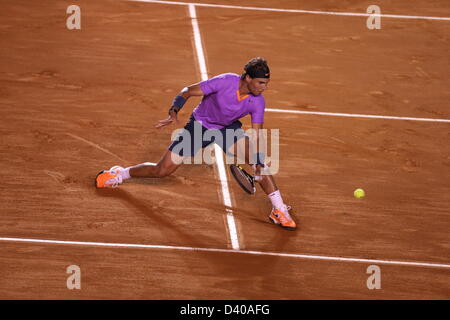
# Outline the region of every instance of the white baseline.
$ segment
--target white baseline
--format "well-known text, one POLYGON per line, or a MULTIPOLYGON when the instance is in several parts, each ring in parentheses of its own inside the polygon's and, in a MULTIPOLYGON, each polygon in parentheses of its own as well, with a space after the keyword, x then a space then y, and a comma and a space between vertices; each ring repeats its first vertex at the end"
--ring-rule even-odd
POLYGON ((21 242, 43 244, 70 245, 108 247, 125 248, 158 249, 178 250, 187 251, 212 252, 223 253, 235 253, 255 255, 294 258, 310 260, 321 260, 339 262, 350 262, 374 264, 384 264, 405 266, 437 268, 450 269, 450 264, 407 261, 374 259, 368 259, 341 257, 329 256, 298 254, 284 253, 268 252, 244 250, 210 248, 206 248, 179 246, 155 245, 137 244, 115 243, 91 242, 52 240, 21 238, 1 237, 0 241, 9 242, 21 242))

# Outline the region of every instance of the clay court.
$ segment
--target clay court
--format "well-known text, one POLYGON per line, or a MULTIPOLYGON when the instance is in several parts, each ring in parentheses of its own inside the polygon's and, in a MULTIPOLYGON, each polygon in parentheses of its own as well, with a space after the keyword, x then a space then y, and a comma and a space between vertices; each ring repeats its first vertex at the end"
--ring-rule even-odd
MULTIPOLYGON (((50 1, 17 0, 0 3, 0 113, 1 117, 0 168, 0 299, 450 299, 450 59, 450 8, 447 0, 427 1, 290 1, 200 1, 203 5, 108 0, 50 1), (186 165, 165 179, 131 179, 116 189, 98 190, 93 186, 96 174, 115 165, 128 166, 144 162, 157 162, 168 146, 174 129, 183 127, 200 99, 190 99, 180 113, 180 124, 155 130, 158 120, 164 119, 175 95, 186 86, 212 76, 227 72, 241 73, 244 63, 254 56, 266 57, 271 67, 271 81, 266 96, 265 129, 279 129, 280 167, 275 179, 299 227, 290 232, 268 222, 271 204, 259 186, 255 195, 244 194, 227 170, 221 177, 222 163, 186 165), (376 3, 383 13, 397 16, 381 16, 381 29, 368 30, 366 9, 376 3), (81 30, 68 30, 66 8, 74 4, 81 8, 81 30), (68 290, 66 269, 73 264, 81 269, 81 289, 68 290), (369 289, 367 267, 377 265, 381 272, 381 289, 369 289), (260 10, 236 7, 204 6, 208 3, 284 10, 260 10), (361 200, 352 196, 355 188, 363 188, 367 195, 361 200)), ((245 129, 250 127, 250 117, 243 119, 245 129)))

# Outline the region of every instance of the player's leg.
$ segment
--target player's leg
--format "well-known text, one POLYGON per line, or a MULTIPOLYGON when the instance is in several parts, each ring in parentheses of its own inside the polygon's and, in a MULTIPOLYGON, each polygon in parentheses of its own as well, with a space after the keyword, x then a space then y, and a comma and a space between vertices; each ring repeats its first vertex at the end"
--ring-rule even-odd
POLYGON ((176 171, 176 170, 182 163, 183 157, 168 150, 167 149, 160 161, 156 165, 152 164, 144 163, 124 168, 119 166, 115 166, 108 170, 101 171, 96 178, 96 188, 112 188, 116 187, 132 177, 140 178, 161 178, 169 175, 176 171))
POLYGON ((129 171, 130 177, 134 177, 138 178, 140 177, 155 178, 160 178, 168 176, 175 172, 178 167, 182 164, 183 157, 177 154, 170 151, 171 150, 166 150, 161 159, 156 165, 146 164, 148 163, 139 164, 125 169, 129 171))
MULTIPOLYGON (((291 230, 296 229, 296 224, 288 212, 290 207, 285 204, 282 198, 281 193, 277 185, 273 176, 269 174, 265 174, 263 175, 255 176, 255 180, 259 183, 261 187, 268 197, 272 204, 272 210, 269 218, 273 223, 278 224, 284 228, 291 230)), ((240 158, 244 155, 245 163, 252 166, 255 174, 256 169, 256 165, 252 164, 250 160, 250 139, 245 136, 243 142, 241 137, 238 136, 235 140, 235 142, 232 146, 227 148, 227 153, 240 158)), ((244 159, 238 159, 238 161, 242 161, 244 159)))
MULTIPOLYGON (((264 191, 267 195, 272 204, 272 210, 269 216, 270 219, 273 223, 278 224, 287 229, 293 230, 296 228, 296 224, 292 217, 291 217, 289 213, 290 207, 285 204, 282 198, 281 193, 275 182, 274 176, 270 175, 260 175, 256 180, 261 186, 264 191)), ((253 166, 254 168, 257 166, 253 166)))
POLYGON ((192 115, 190 120, 179 135, 172 143, 164 154, 161 160, 155 165, 141 164, 127 168, 131 177, 157 177, 159 178, 167 176, 173 173, 182 164, 184 157, 193 157, 200 149, 209 145, 213 141, 202 141, 203 134, 207 129, 198 122, 197 123, 192 115), (195 143, 194 139, 201 139, 195 143), (197 135, 195 134, 198 129, 197 135))
POLYGON ((156 165, 145 163, 140 164, 125 168, 116 165, 109 170, 102 171, 96 176, 96 188, 103 188, 116 187, 131 177, 146 177, 161 178, 172 174, 182 164, 184 157, 191 157, 202 146, 194 143, 195 133, 194 135, 195 125, 195 120, 192 116, 190 120, 185 126, 163 155, 161 159, 156 165))

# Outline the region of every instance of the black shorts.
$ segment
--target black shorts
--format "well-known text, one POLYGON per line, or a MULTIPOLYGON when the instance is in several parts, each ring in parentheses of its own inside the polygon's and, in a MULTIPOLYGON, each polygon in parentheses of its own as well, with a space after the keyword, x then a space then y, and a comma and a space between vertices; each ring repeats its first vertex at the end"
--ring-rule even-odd
POLYGON ((182 156, 188 157, 189 156, 193 157, 201 149, 206 147, 212 143, 216 143, 223 149, 226 154, 232 145, 242 138, 246 137, 244 130, 242 128, 242 123, 237 120, 229 125, 221 129, 208 129, 195 120, 194 116, 192 114, 189 121, 168 148, 170 151, 182 156))

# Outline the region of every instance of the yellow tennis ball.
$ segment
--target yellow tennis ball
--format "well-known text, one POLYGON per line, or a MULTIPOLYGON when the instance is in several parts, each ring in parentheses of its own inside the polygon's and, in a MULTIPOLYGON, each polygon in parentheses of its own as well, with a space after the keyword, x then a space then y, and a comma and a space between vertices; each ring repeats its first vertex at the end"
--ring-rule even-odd
POLYGON ((365 195, 365 191, 363 189, 359 188, 355 190, 354 193, 355 198, 358 198, 359 199, 364 197, 365 195))

